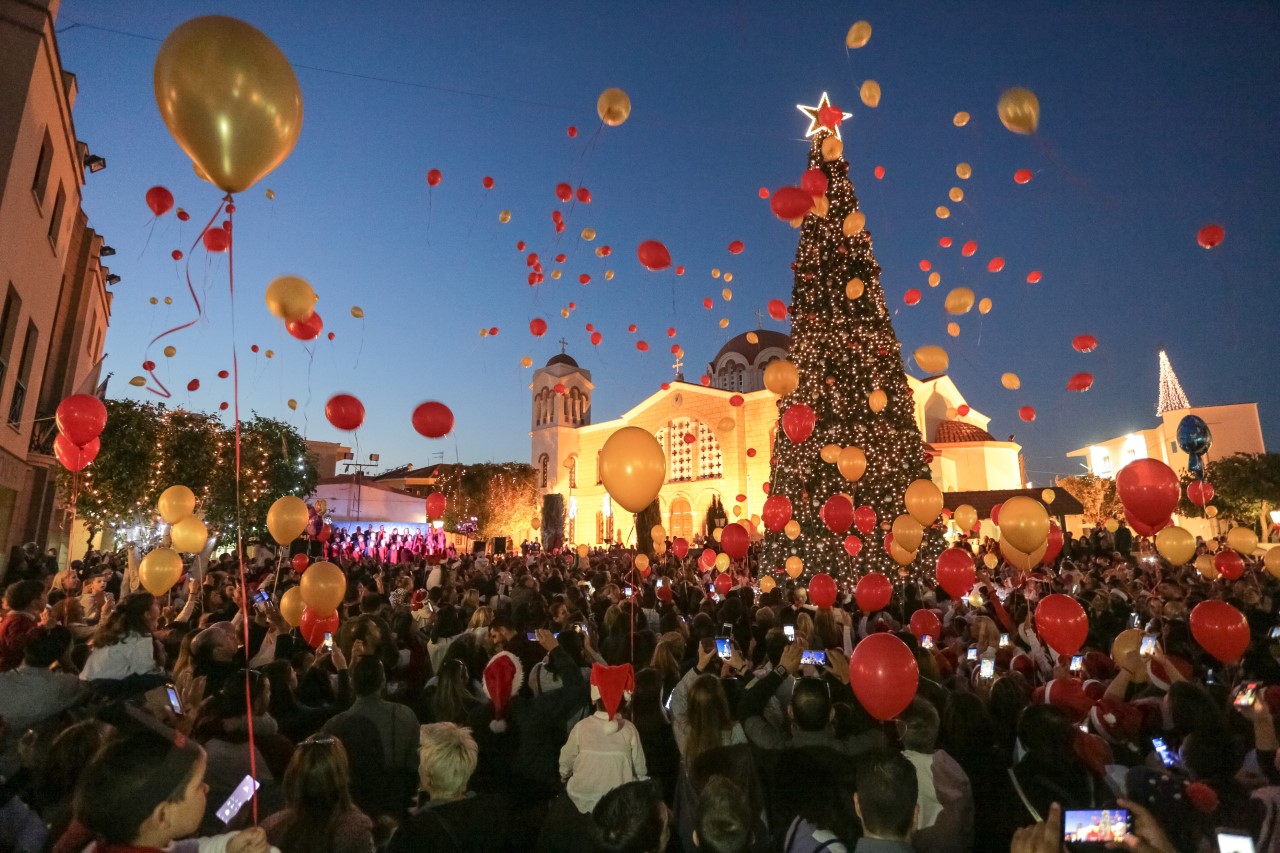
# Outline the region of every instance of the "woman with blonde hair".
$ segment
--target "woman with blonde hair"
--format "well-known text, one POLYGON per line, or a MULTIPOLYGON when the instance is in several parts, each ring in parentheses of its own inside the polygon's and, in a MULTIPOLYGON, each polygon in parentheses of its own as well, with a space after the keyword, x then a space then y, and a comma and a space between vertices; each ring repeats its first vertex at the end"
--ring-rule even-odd
POLYGON ((309 738, 300 744, 288 766, 282 783, 287 808, 266 818, 262 824, 269 841, 284 853, 373 853, 372 821, 352 802, 349 789, 349 770, 345 748, 337 738, 317 735, 309 738))
POLYGON ((663 697, 670 694, 678 683, 681 676, 681 659, 685 646, 685 639, 679 632, 673 631, 662 635, 651 656, 650 667, 658 671, 661 676, 663 697))

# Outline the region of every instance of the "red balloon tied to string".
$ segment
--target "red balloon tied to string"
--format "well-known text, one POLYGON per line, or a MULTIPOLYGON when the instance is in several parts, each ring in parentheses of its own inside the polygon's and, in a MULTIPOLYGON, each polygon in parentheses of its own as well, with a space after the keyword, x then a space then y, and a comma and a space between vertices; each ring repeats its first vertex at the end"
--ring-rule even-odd
POLYGON ((592 199, 590 191, 585 187, 579 187, 576 192, 576 198, 579 203, 586 204, 591 203, 592 199))
POLYGON ((1205 507, 1213 498, 1215 494, 1215 490, 1212 484, 1204 480, 1194 480, 1188 484, 1186 490, 1187 498, 1194 504, 1198 506, 1205 507))
POLYGON ((301 574, 310 566, 308 555, 301 553, 297 553, 291 559, 291 565, 294 572, 301 574))
POLYGON ((820 196, 826 194, 828 187, 828 179, 825 173, 820 169, 814 168, 806 171, 802 176, 800 185, 802 189, 811 196, 820 196))
POLYGON ((87 394, 76 394, 64 398, 59 404, 55 413, 56 428, 69 439, 76 447, 83 448, 100 435, 106 424, 108 412, 99 397, 87 394))
POLYGON ((726 596, 732 591, 733 585, 733 579, 728 572, 717 575, 713 583, 716 591, 721 597, 726 596))
POLYGON ((665 269, 671 265, 670 253, 662 243, 656 240, 647 240, 639 244, 637 251, 637 257, 642 266, 651 271, 659 271, 665 269))
POLYGON ((765 500, 761 513, 761 519, 765 527, 769 532, 776 533, 782 532, 788 522, 793 518, 793 508, 790 499, 784 495, 771 495, 765 500))
POLYGON ((824 504, 820 514, 825 525, 834 533, 842 535, 847 533, 854 523, 855 510, 851 501, 842 494, 832 495, 824 504))
POLYGON ((685 267, 682 265, 676 266, 675 271, 676 276, 683 276, 685 273, 685 267))
POLYGON ((771 299, 766 306, 770 317, 775 320, 782 321, 786 319, 788 311, 786 304, 782 301, 778 299, 771 299))
POLYGON ((591 276, 587 273, 583 273, 579 275, 579 280, 580 284, 584 285, 588 284, 591 280, 591 276))
POLYGON ((495 183, 494 179, 489 176, 485 176, 482 180, 482 185, 486 190, 494 188, 495 183))
POLYGON ((887 577, 877 572, 872 572, 863 576, 858 582, 855 588, 855 599, 859 609, 865 613, 873 613, 887 607, 892 597, 892 586, 887 577))
POLYGON ((720 543, 722 551, 733 559, 741 559, 746 556, 749 544, 749 535, 742 525, 734 523, 723 528, 720 543))
POLYGON ((442 518, 446 508, 446 496, 441 492, 434 492, 426 496, 425 507, 425 512, 428 520, 433 520, 442 518))
POLYGON ((1026 278, 1027 283, 1032 284, 1038 284, 1042 279, 1042 273, 1037 270, 1029 272, 1026 278))
POLYGON ((945 236, 939 239, 939 246, 943 248, 950 248, 953 244, 953 238, 945 236))
POLYGON ((57 433, 54 440, 54 454, 56 458, 68 471, 77 472, 88 466, 96 457, 100 449, 100 440, 96 437, 82 447, 76 446, 72 440, 62 433, 57 433))
POLYGON ((922 295, 920 290, 912 288, 908 290, 904 293, 904 303, 909 306, 915 306, 921 301, 922 295))
POLYGON ((224 411, 229 408, 229 403, 224 401, 219 404, 219 409, 224 411))
POLYGON ((1014 172, 1013 178, 1016 183, 1021 185, 1029 183, 1033 179, 1033 174, 1030 170, 1024 169, 1020 169, 1014 172))
POLYGON ((1005 260, 1001 257, 994 257, 989 262, 987 267, 989 272, 997 273, 1003 270, 1005 265, 1005 260))
POLYGON ((857 557, 861 550, 863 545, 862 540, 855 535, 849 534, 845 539, 843 543, 844 551, 851 557, 857 557))
POLYGON ((181 250, 176 249, 171 252, 171 258, 176 261, 179 261, 183 259, 184 255, 181 250))
POLYGON ((728 247, 729 254, 741 254, 744 250, 745 247, 743 241, 739 240, 735 240, 730 243, 728 247))
POLYGON ((173 208, 174 200, 172 193, 166 188, 162 186, 154 186, 147 190, 145 197, 146 203, 154 215, 158 217, 163 215, 173 208))
POLYGON ((1196 641, 1214 657, 1224 664, 1232 664, 1241 658, 1249 646, 1250 634, 1248 622, 1240 611, 1228 603, 1218 600, 1206 600, 1196 605, 1191 613, 1189 621, 1192 634, 1196 641))
POLYGON ((1179 502, 1181 489, 1177 474, 1167 465, 1159 460, 1147 458, 1133 461, 1120 470, 1116 477, 1117 493, 1127 513, 1147 526, 1157 530, 1166 525, 1179 502))
POLYGON ((1197 243, 1203 248, 1207 250, 1215 247, 1223 241, 1225 237, 1225 230, 1222 226, 1215 224, 1203 226, 1197 233, 1197 243))
POLYGON ((526 247, 525 241, 521 240, 516 242, 516 247, 517 251, 524 251, 526 247))
POLYGON ((325 407, 325 416, 336 429, 347 431, 354 431, 362 425, 365 417, 365 410, 363 404, 353 395, 342 393, 330 397, 325 407))
POLYGON ((859 531, 865 535, 870 533, 874 529, 877 522, 877 518, 875 510, 871 507, 867 505, 862 505, 855 510, 854 517, 854 522, 859 531))
POLYGON ((837 597, 837 588, 834 580, 828 573, 817 573, 810 581, 808 589, 810 603, 820 608, 828 608, 834 605, 837 597))
POLYGON ((689 544, 687 540, 682 537, 676 537, 672 542, 671 550, 678 559, 683 559, 687 556, 689 549, 689 544))
POLYGON ((310 317, 302 321, 286 321, 286 330, 293 337, 302 341, 308 341, 316 339, 321 333, 323 329, 323 321, 319 313, 314 311, 310 317))
POLYGON ((714 564, 717 554, 713 549, 705 548, 704 549, 699 557, 699 563, 704 570, 709 569, 714 564))
POLYGON ((646 352, 649 350, 649 346, 646 341, 642 340, 638 340, 636 343, 636 349, 642 352, 646 352))
POLYGON ((186 387, 189 392, 194 392, 199 390, 200 386, 200 382, 198 378, 193 378, 188 382, 186 387))
POLYGON ((774 191, 770 199, 770 209, 776 217, 788 222, 799 217, 806 215, 813 207, 813 195, 801 187, 786 186, 774 191))
POLYGON ((319 648, 324 642, 326 633, 332 635, 337 633, 340 621, 339 616, 336 612, 325 618, 318 618, 314 611, 308 608, 303 611, 299 625, 299 629, 305 641, 314 648, 319 648))
POLYGON ((545 335, 548 327, 545 319, 540 318, 536 318, 530 321, 529 328, 532 335, 536 337, 541 337, 545 335))
POLYGON ((190 216, 188 212, 180 208, 178 208, 175 215, 179 221, 185 222, 189 220, 190 216))
POLYGON ((1073 655, 1077 653, 1084 643, 1088 632, 1088 618, 1082 607, 1075 599, 1063 594, 1055 593, 1040 600, 1035 609, 1035 620, 1037 632, 1058 654, 1073 655))
POLYGON ((442 174, 439 169, 433 168, 427 172, 427 182, 431 188, 440 184, 442 180, 442 174))
POLYGON ((1034 407, 1028 405, 1020 407, 1018 412, 1019 418, 1025 422, 1033 422, 1036 418, 1036 412, 1034 407))
POLYGON ((784 431, 790 441, 796 444, 802 443, 812 434, 816 421, 816 415, 813 409, 804 403, 795 403, 788 407, 781 419, 784 431))
POLYGON ((1047 539, 1045 553, 1041 560, 1041 565, 1051 566, 1062 550, 1064 542, 1063 532, 1056 522, 1051 520, 1049 532, 1047 539))
POLYGON ((1233 550, 1228 549, 1219 552, 1213 557, 1214 566, 1221 575, 1228 580, 1237 580, 1243 575, 1245 567, 1240 555, 1233 550))
POLYGON ((1093 335, 1082 334, 1074 337, 1072 341, 1072 345, 1075 350, 1082 353, 1088 353, 1094 351, 1098 345, 1097 339, 1093 335))
POLYGON ((333 332, 329 332, 327 335, 327 339, 330 341, 334 341, 336 336, 337 335, 333 332))
POLYGON ((917 692, 919 679, 918 665, 911 651, 902 640, 890 633, 876 633, 865 638, 855 647, 849 663, 851 684, 859 702, 872 716, 881 721, 892 720, 910 705, 917 692))
POLYGON ((598 250, 600 257, 609 257, 612 251, 611 246, 607 245, 602 245, 598 250))
POLYGON ((937 615, 932 610, 920 608, 911 615, 909 622, 909 629, 918 641, 924 636, 928 635, 936 639, 940 636, 942 627, 937 615))
POLYGON ((569 183, 561 182, 556 185, 555 190, 556 197, 563 202, 569 202, 573 197, 573 189, 569 183))
POLYGON ((427 401, 420 404, 414 409, 411 420, 415 431, 427 438, 442 438, 452 430, 454 425, 454 415, 448 406, 438 401, 427 401))
POLYGON ((976 582, 976 567, 972 556, 966 548, 947 548, 937 557, 935 577, 942 588, 952 599, 959 599, 968 594, 976 582))
POLYGON ((599 346, 603 339, 603 337, 601 333, 597 331, 591 334, 590 341, 593 346, 599 346))
POLYGON ((977 241, 968 241, 962 245, 961 254, 965 257, 970 257, 976 253, 978 246, 977 241))
POLYGON ((1082 372, 1073 375, 1068 381, 1066 390, 1080 392, 1088 391, 1092 387, 1094 379, 1093 374, 1086 372, 1082 372))
POLYGON ((253 353, 257 354, 260 350, 259 346, 257 344, 253 344, 250 348, 253 353))
POLYGON ((221 228, 212 227, 204 231, 202 238, 203 244, 207 251, 211 253, 217 253, 226 252, 230 246, 230 237, 227 231, 221 228))
POLYGON ((770 195, 770 190, 766 187, 760 187, 758 191, 758 197, 762 199, 767 199, 770 195))
POLYGON ((881 165, 877 165, 873 171, 874 177, 878 180, 882 180, 885 176, 885 167, 881 165))

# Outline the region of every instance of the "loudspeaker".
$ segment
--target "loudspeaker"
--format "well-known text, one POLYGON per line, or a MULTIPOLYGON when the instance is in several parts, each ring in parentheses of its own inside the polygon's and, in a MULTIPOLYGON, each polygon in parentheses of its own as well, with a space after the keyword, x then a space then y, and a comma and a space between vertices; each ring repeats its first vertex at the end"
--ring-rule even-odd
POLYGON ((493 541, 493 554, 505 554, 506 552, 507 541, 506 537, 495 537, 493 541))

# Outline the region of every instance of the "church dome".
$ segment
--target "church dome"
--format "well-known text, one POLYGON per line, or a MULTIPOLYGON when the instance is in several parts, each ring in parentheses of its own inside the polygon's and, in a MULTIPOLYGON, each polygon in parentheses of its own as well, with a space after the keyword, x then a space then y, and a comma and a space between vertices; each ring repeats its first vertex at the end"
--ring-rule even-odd
POLYGON ((561 353, 555 355, 549 359, 546 365, 548 367, 560 364, 566 365, 577 369, 579 366, 575 359, 565 353, 561 353))
POLYGON ((714 388, 740 392, 753 392, 764 389, 763 377, 764 371, 770 362, 786 356, 790 342, 789 336, 779 332, 760 329, 753 332, 740 334, 729 341, 718 351, 708 368, 714 388), (753 335, 757 341, 751 344, 747 335, 753 335))
POLYGON ((749 364, 754 365, 757 358, 762 351, 771 348, 778 348, 785 352, 789 349, 790 339, 788 335, 775 331, 759 329, 752 333, 744 333, 736 336, 726 343, 717 353, 711 363, 718 365, 724 356, 731 353, 739 355, 749 364), (748 342, 747 334, 755 334, 758 343, 753 344, 748 342))
POLYGON ((980 427, 966 422, 951 420, 942 420, 936 427, 933 442, 938 443, 979 442, 995 441, 992 435, 980 427))

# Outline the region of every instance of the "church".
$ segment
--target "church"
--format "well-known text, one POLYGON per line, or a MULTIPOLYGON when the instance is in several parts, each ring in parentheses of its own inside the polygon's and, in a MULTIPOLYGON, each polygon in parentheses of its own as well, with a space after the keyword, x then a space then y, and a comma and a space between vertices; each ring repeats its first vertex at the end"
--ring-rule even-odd
MULTIPOLYGON (((592 423, 592 374, 565 352, 555 355, 532 375, 531 452, 540 494, 563 494, 566 508, 566 542, 593 544, 634 541, 631 516, 611 501, 597 473, 599 452, 610 435, 623 426, 638 426, 654 434, 666 453, 668 478, 659 495, 663 523, 670 536, 693 540, 704 535, 708 509, 717 498, 731 519, 748 518, 761 531, 758 515, 767 496, 761 486, 770 478, 770 457, 778 416, 775 395, 765 388, 763 376, 768 363, 787 356, 790 337, 777 331, 760 329, 733 337, 709 362, 701 382, 686 382, 681 375, 615 419, 592 423)), ((907 376, 933 479, 944 492, 976 492, 1023 489, 1025 481, 1019 443, 997 440, 986 430, 990 419, 969 406, 948 375, 917 379, 907 376)))

